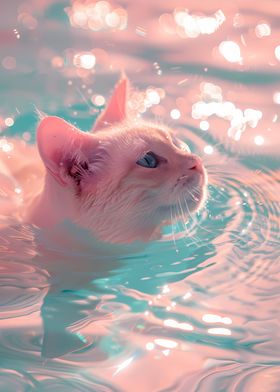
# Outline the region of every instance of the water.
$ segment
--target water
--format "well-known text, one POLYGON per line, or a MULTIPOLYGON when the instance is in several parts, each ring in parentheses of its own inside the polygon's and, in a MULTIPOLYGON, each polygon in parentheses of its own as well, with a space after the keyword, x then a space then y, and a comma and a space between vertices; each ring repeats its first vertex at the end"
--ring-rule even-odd
POLYGON ((201 391, 256 391, 277 392, 280 388, 279 282, 280 150, 279 121, 280 86, 279 67, 279 27, 280 9, 277 1, 253 2, 246 0, 233 2, 215 1, 199 4, 193 1, 175 1, 171 3, 121 1, 109 10, 106 3, 98 3, 99 19, 91 17, 90 1, 85 9, 67 2, 41 0, 27 3, 16 1, 4 3, 1 15, 1 64, 1 148, 7 144, 5 137, 18 136, 33 143, 37 121, 34 106, 50 114, 57 114, 75 123, 83 130, 89 130, 123 67, 139 91, 145 118, 155 118, 179 129, 180 134, 204 160, 209 172, 209 198, 203 210, 184 227, 177 224, 167 228, 164 240, 149 244, 145 250, 128 249, 123 256, 116 246, 107 259, 99 259, 86 238, 80 239, 87 245, 66 250, 62 240, 54 246, 55 232, 44 237, 34 228, 13 221, 9 226, 1 220, 1 288, 0 391, 201 391), (49 292, 50 271, 53 265, 62 267, 49 292), (44 341, 42 319, 48 335, 44 341), (75 272, 68 269, 69 264, 77 266, 75 272))

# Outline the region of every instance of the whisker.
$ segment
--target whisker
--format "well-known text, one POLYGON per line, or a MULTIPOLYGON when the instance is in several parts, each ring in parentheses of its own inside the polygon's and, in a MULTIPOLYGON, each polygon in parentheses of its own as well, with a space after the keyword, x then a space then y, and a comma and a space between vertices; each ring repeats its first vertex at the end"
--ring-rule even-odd
POLYGON ((177 254, 179 250, 178 250, 176 242, 174 227, 174 223, 172 209, 173 211, 173 207, 171 204, 170 208, 171 222, 172 233, 173 241, 175 248, 177 254))
POLYGON ((92 107, 89 103, 87 99, 80 89, 77 87, 76 90, 78 92, 82 99, 89 108, 92 109, 92 107))
MULTIPOLYGON (((192 214, 191 214, 189 209, 187 203, 184 204, 186 204, 186 208, 188 213, 188 217, 189 219, 193 219, 192 214)), ((179 202, 180 208, 182 212, 183 217, 185 218, 185 217, 181 202, 182 202, 181 198, 180 197, 179 202)), ((200 245, 198 240, 194 237, 196 236, 191 236, 192 239, 197 246, 199 246, 200 245)), ((190 234, 187 231, 186 224, 184 226, 184 230, 187 235, 187 233, 190 234)), ((191 244, 187 243, 188 246, 191 244)), ((187 201, 185 200, 184 200, 185 202, 187 201)), ((187 221, 187 219, 184 220, 187 221)), ((189 236, 188 237, 189 239, 189 236)))
MULTIPOLYGON (((204 227, 202 227, 198 220, 195 221, 196 227, 197 227, 201 230, 205 231, 206 232, 210 233, 212 232, 204 227)), ((206 245, 205 244, 202 239, 198 237, 197 239, 196 237, 196 241, 200 241, 197 243, 201 244, 205 245, 204 246, 207 246, 208 249, 212 249, 207 245, 206 245)), ((185 198, 184 201, 186 206, 186 210, 187 209, 190 216, 193 215, 190 212, 187 201, 185 198)), ((187 191, 190 195, 190 191, 188 190, 187 191)), ((191 237, 194 238, 194 236, 191 237)))

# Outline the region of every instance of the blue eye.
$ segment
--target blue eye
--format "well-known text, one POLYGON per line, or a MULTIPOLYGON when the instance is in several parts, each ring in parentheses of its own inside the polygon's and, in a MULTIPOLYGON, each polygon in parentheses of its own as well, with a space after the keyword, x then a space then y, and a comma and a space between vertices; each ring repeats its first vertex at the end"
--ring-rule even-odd
POLYGON ((158 165, 158 161, 156 155, 152 152, 147 152, 143 157, 139 159, 136 163, 137 164, 143 167, 150 168, 156 168, 158 165))

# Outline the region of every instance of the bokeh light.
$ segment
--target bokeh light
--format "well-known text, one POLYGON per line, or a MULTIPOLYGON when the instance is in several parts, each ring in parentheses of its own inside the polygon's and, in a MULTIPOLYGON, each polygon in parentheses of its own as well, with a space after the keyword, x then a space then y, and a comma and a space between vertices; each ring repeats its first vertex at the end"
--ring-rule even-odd
POLYGON ((91 100, 94 105, 99 107, 100 106, 106 105, 105 104, 106 100, 105 99, 102 95, 95 95, 91 97, 91 100))
POLYGON ((125 30, 127 26, 127 13, 125 9, 120 7, 113 8, 113 7, 110 3, 106 1, 102 1, 94 2, 90 1, 85 3, 80 1, 74 1, 73 5, 67 8, 66 10, 70 20, 71 25, 78 28, 88 29, 93 31, 112 30, 125 30))
POLYGON ((9 117, 7 117, 4 122, 6 123, 4 124, 8 127, 10 127, 14 125, 14 121, 13 118, 9 117))
POLYGON ((6 70, 11 70, 15 68, 16 68, 16 59, 14 57, 8 56, 6 57, 2 60, 2 64, 3 68, 8 69, 6 70))
POLYGON ((275 49, 275 56, 278 61, 280 61, 280 45, 278 45, 275 49))
POLYGON ((211 155, 209 154, 213 154, 214 150, 214 149, 211 145, 207 145, 204 147, 204 151, 205 153, 211 155))
POLYGON ((192 14, 186 9, 182 9, 176 8, 172 15, 167 13, 160 15, 159 22, 163 29, 166 33, 171 34, 177 33, 179 37, 184 38, 195 38, 201 35, 208 35, 212 34, 217 31, 226 19, 224 14, 222 10, 220 9, 211 16, 202 15, 196 14, 192 14))
POLYGON ((257 37, 260 38, 266 37, 271 35, 271 30, 270 26, 266 23, 261 23, 256 26, 255 31, 257 37))
POLYGON ((176 109, 172 109, 170 113, 170 117, 175 120, 178 120, 181 116, 181 114, 179 110, 175 108, 176 109))
POLYGON ((229 62, 233 63, 237 62, 240 63, 242 59, 241 57, 241 53, 239 45, 236 42, 232 41, 222 41, 219 46, 219 50, 222 56, 229 62))
POLYGON ((254 141, 257 146, 260 146, 264 144, 264 137, 260 135, 256 135, 258 136, 255 136, 254 141))
POLYGON ((92 53, 88 52, 89 53, 79 53, 75 55, 73 59, 73 63, 76 67, 81 68, 88 70, 92 69, 95 65, 96 60, 94 55, 92 53))

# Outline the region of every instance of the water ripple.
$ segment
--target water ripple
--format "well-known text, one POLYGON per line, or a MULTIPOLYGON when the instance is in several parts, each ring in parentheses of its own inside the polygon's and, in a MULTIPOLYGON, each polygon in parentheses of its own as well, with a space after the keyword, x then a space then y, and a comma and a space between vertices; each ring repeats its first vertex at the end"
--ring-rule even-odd
MULTIPOLYGON (((0 222, 0 364, 0 392, 12 391, 185 392, 278 392, 280 383, 279 345, 280 237, 279 85, 279 3, 272 0, 251 4, 248 0, 232 2, 206 2, 188 1, 188 15, 175 4, 143 0, 138 9, 135 2, 123 1, 128 20, 128 29, 117 32, 112 28, 104 32, 70 27, 62 2, 33 2, 32 8, 23 3, 18 9, 18 25, 12 28, 15 12, 2 12, 2 35, 9 45, 4 45, 0 79, 2 92, 0 125, 1 137, 17 136, 34 142, 37 119, 33 112, 33 104, 48 113, 61 116, 85 130, 90 129, 99 109, 93 104, 96 93, 107 99, 120 68, 124 67, 137 88, 160 90, 160 103, 145 108, 144 118, 161 118, 179 133, 202 158, 209 172, 209 196, 205 207, 189 221, 166 227, 163 240, 148 244, 146 250, 96 261, 93 242, 74 232, 72 246, 52 230, 43 238, 41 231, 17 222, 0 222), (187 32, 200 21, 199 31, 210 23, 213 12, 224 17, 218 31, 182 38, 183 17, 191 17, 187 32), (77 68, 72 59, 79 57, 81 48, 97 61, 92 70, 77 68), (233 63, 218 49, 227 38, 240 52, 237 63, 233 63), (192 107, 199 102, 207 103, 198 117, 192 107), (258 115, 257 122, 248 117, 248 110, 258 115), (44 336, 44 328, 50 332, 49 347, 44 336), (223 113, 226 108, 234 108, 234 113, 223 113), (93 246, 84 252, 87 241, 93 246), (259 34, 265 24, 266 35, 259 34), (174 108, 179 118, 173 118, 174 108), (42 358, 42 352, 52 358, 42 358)), ((84 8, 76 0, 71 7, 78 12, 75 24, 83 24, 84 8)), ((13 200, 1 189, 0 193, 7 204, 13 200)), ((112 8, 104 23, 117 17, 112 8)), ((108 2, 93 2, 99 7, 111 8, 108 2)), ((87 2, 86 20, 90 20, 91 4, 87 2)))
POLYGON ((38 390, 38 384, 35 379, 34 379, 26 372, 19 372, 12 369, 8 369, 0 368, 0 391, 11 392, 17 391, 18 392, 26 392, 24 391, 34 392, 38 390))

